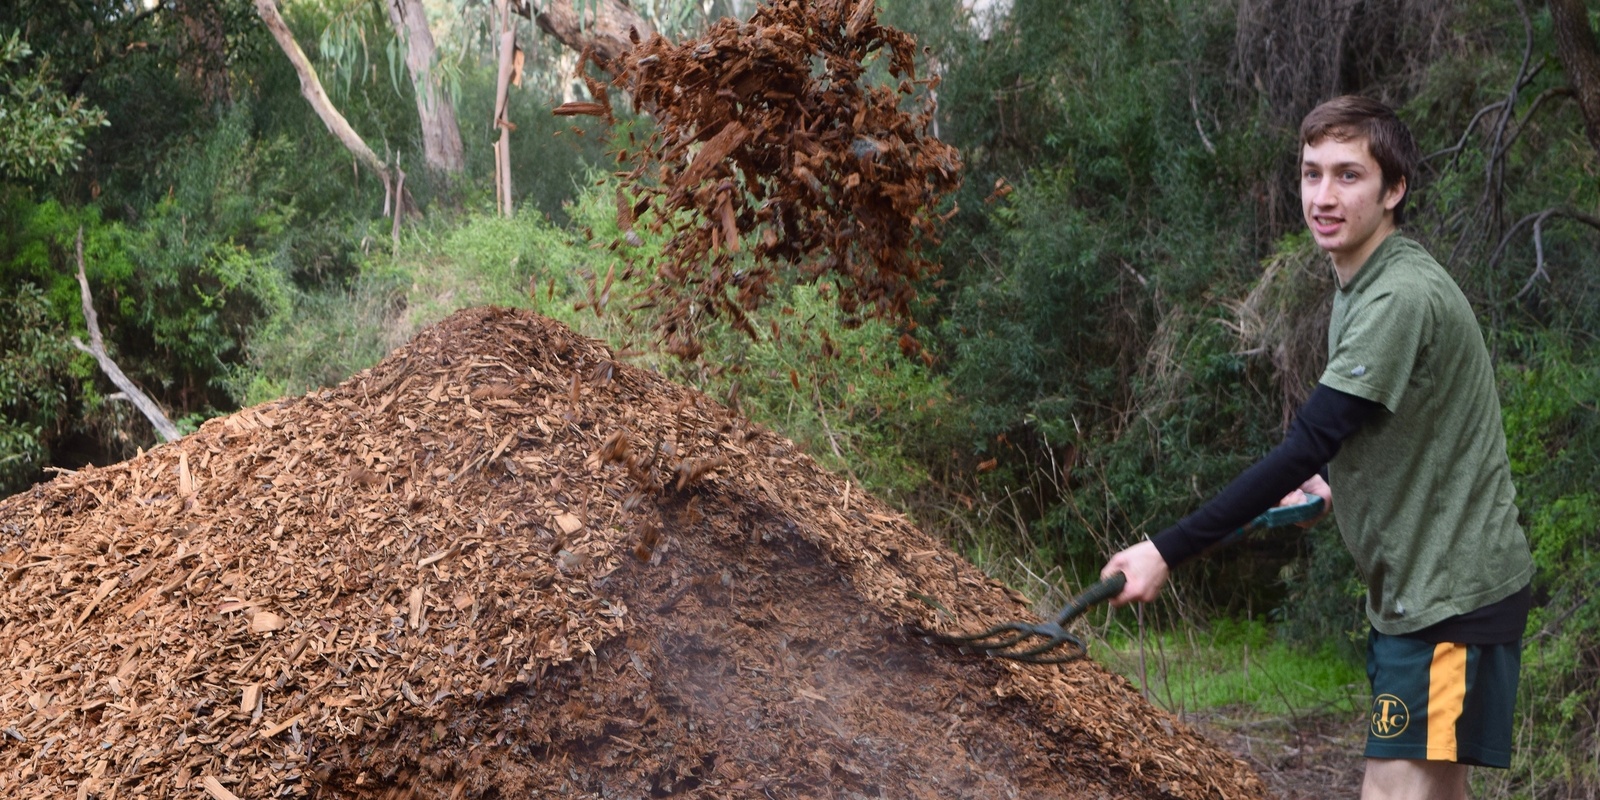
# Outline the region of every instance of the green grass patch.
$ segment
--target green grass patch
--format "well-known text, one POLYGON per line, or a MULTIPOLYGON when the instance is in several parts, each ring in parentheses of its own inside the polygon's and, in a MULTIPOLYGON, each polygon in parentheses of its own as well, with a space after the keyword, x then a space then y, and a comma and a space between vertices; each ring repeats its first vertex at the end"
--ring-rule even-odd
POLYGON ((1363 664, 1352 648, 1328 644, 1312 649, 1277 640, 1264 622, 1221 620, 1206 629, 1194 628, 1143 634, 1114 630, 1092 647, 1092 658, 1126 677, 1154 703, 1176 714, 1245 706, 1262 715, 1294 718, 1356 711, 1365 706, 1369 693, 1363 664))

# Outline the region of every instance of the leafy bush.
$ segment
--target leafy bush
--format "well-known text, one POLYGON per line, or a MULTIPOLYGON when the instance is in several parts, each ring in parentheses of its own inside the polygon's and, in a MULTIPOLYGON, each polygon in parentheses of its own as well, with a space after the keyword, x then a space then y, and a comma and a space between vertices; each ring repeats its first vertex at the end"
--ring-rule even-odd
MULTIPOLYGON (((125 373, 180 416, 231 406, 223 384, 241 358, 241 346, 256 326, 288 312, 290 287, 286 265, 277 248, 295 215, 293 206, 279 191, 275 181, 295 168, 286 141, 260 142, 252 139, 247 109, 241 109, 204 134, 193 149, 173 154, 167 169, 169 189, 128 221, 105 220, 98 205, 72 207, 54 199, 37 202, 19 191, 4 194, 4 237, 0 241, 0 285, 37 285, 47 300, 49 324, 59 329, 85 331, 80 293, 76 279, 76 238, 82 233, 85 269, 108 350, 125 373)), ((130 435, 116 425, 105 431, 112 441, 130 435)), ((90 385, 96 380, 93 366, 84 367, 90 385)))
POLYGON ((1518 750, 1520 780, 1532 784, 1551 778, 1571 788, 1600 785, 1600 767, 1590 757, 1600 740, 1600 610, 1591 598, 1600 580, 1600 456, 1600 409, 1594 405, 1600 394, 1600 361, 1593 349, 1575 350, 1566 337, 1547 332, 1529 337, 1509 336, 1503 347, 1512 358, 1501 364, 1500 379, 1508 447, 1523 522, 1534 554, 1539 601, 1527 627, 1520 709, 1532 726, 1533 738, 1548 745, 1518 750))
POLYGON ((715 396, 734 399, 742 413, 787 435, 827 468, 850 475, 856 485, 884 499, 904 505, 913 494, 926 488, 928 465, 937 461, 953 427, 959 431, 964 410, 955 406, 942 380, 921 361, 906 358, 897 348, 895 331, 879 320, 847 324, 833 297, 831 284, 789 286, 771 310, 753 319, 762 335, 755 340, 726 328, 710 341, 709 358, 728 367, 708 375, 704 388, 715 396))
POLYGON ((22 489, 32 483, 51 460, 51 443, 71 424, 72 408, 66 388, 72 384, 67 368, 72 355, 60 326, 51 321, 43 293, 32 284, 24 284, 13 297, 0 296, 0 317, 8 321, 0 330, 0 497, 22 489))

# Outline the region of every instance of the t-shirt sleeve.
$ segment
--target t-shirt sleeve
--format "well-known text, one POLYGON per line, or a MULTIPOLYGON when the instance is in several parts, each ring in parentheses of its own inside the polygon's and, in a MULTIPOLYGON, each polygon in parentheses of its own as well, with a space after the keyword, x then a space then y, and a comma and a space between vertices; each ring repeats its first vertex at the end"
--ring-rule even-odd
POLYGON ((1355 310, 1338 341, 1332 344, 1328 365, 1318 382, 1334 389, 1379 403, 1392 412, 1396 411, 1412 376, 1419 352, 1426 345, 1425 338, 1429 326, 1430 309, 1422 299, 1393 292, 1386 292, 1368 300, 1355 310))

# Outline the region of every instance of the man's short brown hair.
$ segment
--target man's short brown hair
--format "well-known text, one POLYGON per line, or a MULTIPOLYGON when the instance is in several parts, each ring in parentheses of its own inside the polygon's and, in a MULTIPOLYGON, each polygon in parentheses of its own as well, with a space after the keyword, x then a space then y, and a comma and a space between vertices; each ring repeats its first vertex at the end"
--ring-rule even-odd
POLYGON ((1387 105, 1365 97, 1346 95, 1322 103, 1305 116, 1300 129, 1301 147, 1317 144, 1328 138, 1341 142, 1363 138, 1382 172, 1383 190, 1387 192, 1404 180, 1407 191, 1393 212, 1396 225, 1404 221, 1407 202, 1416 185, 1415 173, 1421 158, 1419 149, 1409 129, 1387 105))

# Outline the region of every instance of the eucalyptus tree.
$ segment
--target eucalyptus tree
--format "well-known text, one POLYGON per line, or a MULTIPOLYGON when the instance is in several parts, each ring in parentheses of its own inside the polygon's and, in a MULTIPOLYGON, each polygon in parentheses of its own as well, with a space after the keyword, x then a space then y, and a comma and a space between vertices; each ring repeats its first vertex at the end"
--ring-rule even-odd
POLYGON ((292 64, 300 81, 302 94, 328 129, 357 159, 381 179, 385 188, 385 213, 390 209, 388 199, 392 196, 394 200, 394 214, 397 226, 403 210, 412 205, 403 184, 403 173, 393 173, 331 102, 314 67, 299 45, 280 12, 274 0, 255 0, 256 11, 292 64))
POLYGON ((32 61, 33 49, 14 31, 8 35, 0 34, 0 174, 26 178, 41 176, 52 171, 58 175, 77 162, 87 132, 105 123, 104 113, 85 103, 81 97, 70 97, 60 89, 46 61, 32 61))
MULTIPOLYGON (((425 161, 431 171, 452 180, 465 170, 465 155, 457 108, 463 71, 488 64, 496 77, 494 112, 487 125, 496 132, 494 177, 496 204, 505 214, 511 211, 509 105, 514 101, 509 88, 530 68, 554 83, 570 70, 577 53, 587 52, 602 69, 627 48, 659 31, 674 36, 701 28, 709 18, 739 10, 738 0, 648 0, 637 8, 624 0, 450 0, 425 6, 423 0, 301 0, 316 4, 329 21, 318 40, 318 53, 336 83, 347 83, 359 75, 374 75, 372 27, 379 4, 390 29, 382 47, 392 85, 399 91, 398 63, 405 63, 417 110, 425 161), (532 30, 524 30, 519 18, 553 40, 557 47, 537 47, 532 30)), ((347 133, 335 131, 364 163, 369 161, 347 133)), ((312 102, 326 108, 325 99, 312 102)))
POLYGON ((384 0, 384 5, 397 37, 404 43, 405 61, 411 78, 423 142, 426 163, 431 170, 448 175, 457 175, 464 171, 463 145, 454 107, 445 95, 441 80, 437 50, 422 0, 384 0))

